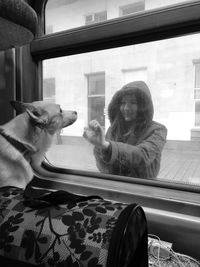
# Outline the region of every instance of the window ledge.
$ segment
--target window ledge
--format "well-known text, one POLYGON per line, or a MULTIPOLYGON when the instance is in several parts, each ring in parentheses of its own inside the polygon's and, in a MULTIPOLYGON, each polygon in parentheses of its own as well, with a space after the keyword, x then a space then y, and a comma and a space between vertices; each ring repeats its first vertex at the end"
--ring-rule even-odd
POLYGON ((55 190, 66 190, 74 193, 88 195, 99 195, 104 198, 127 203, 135 202, 145 207, 164 210, 173 212, 177 212, 185 214, 190 215, 196 216, 199 212, 200 206, 200 202, 199 193, 180 190, 176 189, 166 188, 150 185, 146 185, 137 183, 129 183, 121 181, 108 180, 94 177, 89 177, 81 175, 69 174, 63 174, 59 173, 55 174, 55 178, 47 178, 43 177, 35 176, 32 182, 33 186, 47 188, 55 190))

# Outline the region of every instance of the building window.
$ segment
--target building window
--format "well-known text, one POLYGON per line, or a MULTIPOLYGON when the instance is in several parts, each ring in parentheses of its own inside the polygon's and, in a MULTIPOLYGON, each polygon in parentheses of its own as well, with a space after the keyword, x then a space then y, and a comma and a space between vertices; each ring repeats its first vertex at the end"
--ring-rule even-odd
POLYGON ((119 7, 119 15, 122 16, 128 15, 134 13, 144 10, 145 10, 145 1, 140 1, 133 3, 129 4, 119 7))
POLYGON ((194 62, 195 68, 195 86, 194 84, 195 88, 196 89, 200 89, 200 60, 198 60, 198 62, 197 60, 195 64, 194 62))
POLYGON ((53 25, 47 25, 46 28, 46 32, 44 33, 49 34, 53 33, 53 25))
POLYGON ((55 78, 47 78, 43 79, 43 99, 44 101, 53 102, 54 104, 55 100, 55 78))
POLYGON ((200 101, 195 101, 195 126, 198 127, 200 126, 200 101))
POLYGON ((100 22, 107 20, 107 11, 102 11, 100 12, 92 13, 85 16, 85 25, 87 25, 100 22))
POLYGON ((198 127, 200 126, 200 60, 195 60, 193 61, 194 67, 194 92, 195 108, 195 126, 198 127))
POLYGON ((88 88, 88 121, 95 119, 101 124, 101 126, 105 127, 105 117, 104 113, 105 105, 105 73, 94 73, 96 74, 91 74, 87 76, 88 88))

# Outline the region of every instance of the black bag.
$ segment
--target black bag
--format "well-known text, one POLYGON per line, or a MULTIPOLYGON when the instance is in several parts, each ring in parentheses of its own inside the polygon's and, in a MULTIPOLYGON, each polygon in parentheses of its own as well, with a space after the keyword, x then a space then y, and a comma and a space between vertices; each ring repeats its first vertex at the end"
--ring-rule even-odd
POLYGON ((0 188, 0 215, 2 219, 0 222, 0 255, 12 259, 39 266, 93 267, 148 267, 148 254, 147 249, 148 245, 147 226, 146 218, 143 210, 138 204, 127 204, 103 199, 97 196, 82 196, 63 191, 50 192, 46 190, 38 191, 29 188, 26 192, 18 188, 10 187, 0 188))

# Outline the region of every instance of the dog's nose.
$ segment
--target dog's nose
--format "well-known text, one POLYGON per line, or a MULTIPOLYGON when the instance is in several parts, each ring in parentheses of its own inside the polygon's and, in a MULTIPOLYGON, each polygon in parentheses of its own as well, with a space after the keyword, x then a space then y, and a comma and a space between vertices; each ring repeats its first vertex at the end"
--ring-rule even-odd
POLYGON ((77 113, 78 112, 74 111, 74 114, 77 115, 77 113))

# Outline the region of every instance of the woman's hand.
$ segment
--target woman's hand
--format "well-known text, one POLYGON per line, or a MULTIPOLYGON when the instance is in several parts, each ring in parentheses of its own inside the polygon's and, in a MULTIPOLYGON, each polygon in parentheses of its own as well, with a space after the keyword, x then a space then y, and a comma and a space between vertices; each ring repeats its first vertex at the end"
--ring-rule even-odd
POLYGON ((95 120, 93 120, 89 122, 89 126, 84 128, 84 130, 83 137, 87 139, 89 142, 97 147, 102 148, 100 149, 106 150, 109 146, 109 142, 105 140, 105 136, 104 131, 100 124, 95 120))

